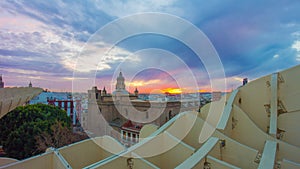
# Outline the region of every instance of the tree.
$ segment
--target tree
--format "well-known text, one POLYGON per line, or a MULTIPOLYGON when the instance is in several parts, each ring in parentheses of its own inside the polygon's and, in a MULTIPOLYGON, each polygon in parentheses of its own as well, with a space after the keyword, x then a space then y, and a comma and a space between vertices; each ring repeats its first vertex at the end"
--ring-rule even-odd
POLYGON ((87 135, 82 133, 83 134, 74 133, 68 128, 67 127, 63 127, 61 122, 58 121, 58 122, 52 125, 51 128, 51 133, 45 132, 42 133, 36 136, 35 138, 37 142, 37 150, 44 151, 49 147, 53 147, 57 148, 85 139, 89 137, 87 135))
MULTIPOLYGON (((9 157, 20 159, 26 158, 35 155, 42 153, 46 150, 47 146, 58 147, 71 143, 78 140, 73 138, 77 138, 72 132, 71 127, 71 119, 67 115, 65 111, 53 106, 49 105, 39 104, 34 105, 30 105, 22 106, 18 107, 3 117, 0 121, 0 144, 4 146, 2 147, 9 157), (47 135, 48 140, 52 141, 51 143, 43 145, 40 143, 42 138, 47 135), (69 141, 60 141, 58 139, 65 140, 69 141), (56 142, 52 143, 53 141, 57 141, 56 142), (58 141, 60 142, 56 143, 58 141)), ((80 139, 84 137, 77 137, 80 139)))

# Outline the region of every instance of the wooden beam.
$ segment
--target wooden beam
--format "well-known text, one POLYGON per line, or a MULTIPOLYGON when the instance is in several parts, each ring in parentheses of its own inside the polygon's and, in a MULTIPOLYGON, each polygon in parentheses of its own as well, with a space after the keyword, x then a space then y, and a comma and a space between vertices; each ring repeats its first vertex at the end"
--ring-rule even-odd
POLYGON ((226 105, 225 106, 224 110, 220 119, 217 126, 218 129, 224 130, 226 126, 230 116, 231 110, 232 112, 233 102, 236 96, 239 91, 238 89, 235 89, 231 94, 228 100, 226 105))
POLYGON ((219 139, 215 137, 210 137, 194 154, 182 163, 175 168, 176 169, 181 169, 192 168, 198 164, 203 158, 208 155, 208 154, 218 142, 219 139))
POLYGON ((271 75, 271 95, 270 112, 270 123, 269 134, 275 137, 276 137, 277 131, 277 121, 278 99, 278 73, 275 73, 271 75))
POLYGON ((258 169, 274 169, 276 154, 277 146, 277 142, 273 141, 267 140, 265 144, 261 159, 259 164, 258 169))

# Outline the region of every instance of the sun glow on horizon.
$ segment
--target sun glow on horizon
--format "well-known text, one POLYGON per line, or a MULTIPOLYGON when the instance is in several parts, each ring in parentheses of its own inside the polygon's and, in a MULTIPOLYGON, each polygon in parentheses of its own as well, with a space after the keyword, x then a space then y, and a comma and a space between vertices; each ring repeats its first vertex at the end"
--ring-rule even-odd
POLYGON ((183 92, 181 88, 166 88, 164 89, 161 90, 165 93, 174 94, 181 94, 183 92))
POLYGON ((198 91, 198 92, 203 93, 211 92, 211 90, 209 89, 201 89, 199 90, 198 91))

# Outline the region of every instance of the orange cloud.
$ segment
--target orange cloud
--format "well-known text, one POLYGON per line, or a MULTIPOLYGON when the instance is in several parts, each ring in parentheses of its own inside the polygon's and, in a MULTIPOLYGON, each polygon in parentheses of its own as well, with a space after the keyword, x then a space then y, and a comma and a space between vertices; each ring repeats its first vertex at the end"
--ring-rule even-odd
POLYGON ((158 79, 153 79, 155 80, 143 81, 144 80, 137 81, 133 81, 129 83, 129 86, 139 87, 140 86, 144 86, 152 84, 156 84, 160 82, 160 80, 158 79))

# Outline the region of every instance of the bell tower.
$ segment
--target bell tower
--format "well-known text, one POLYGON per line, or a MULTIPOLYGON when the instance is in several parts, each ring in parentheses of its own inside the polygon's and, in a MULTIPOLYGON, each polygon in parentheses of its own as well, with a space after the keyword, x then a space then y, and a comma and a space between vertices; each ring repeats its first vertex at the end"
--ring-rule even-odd
POLYGON ((107 90, 106 92, 105 85, 102 91, 102 96, 106 96, 107 94, 107 90))
POLYGON ((32 84, 30 80, 29 87, 32 87, 32 84))
POLYGON ((116 90, 118 91, 119 90, 125 90, 125 78, 123 76, 121 71, 120 70, 119 76, 117 78, 116 90))
POLYGON ((4 82, 2 80, 2 74, 0 74, 0 88, 4 88, 4 82))
POLYGON ((139 93, 137 89, 137 87, 134 92, 135 96, 138 96, 138 92, 139 93))

